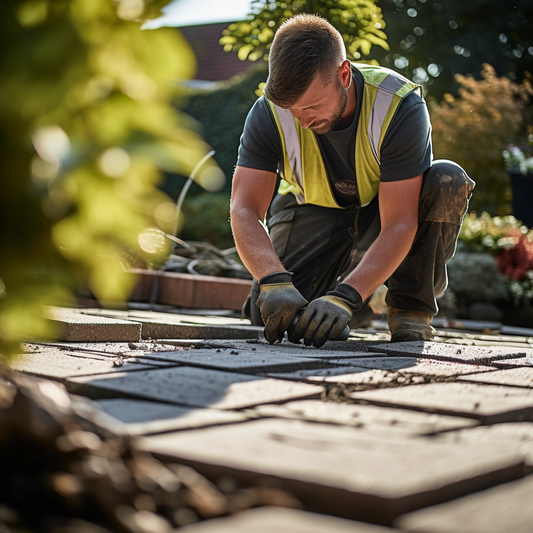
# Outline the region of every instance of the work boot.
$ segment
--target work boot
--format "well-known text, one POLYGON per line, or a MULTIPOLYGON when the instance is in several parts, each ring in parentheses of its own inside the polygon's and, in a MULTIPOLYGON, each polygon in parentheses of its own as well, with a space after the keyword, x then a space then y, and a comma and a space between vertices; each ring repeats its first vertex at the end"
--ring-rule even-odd
POLYGON ((389 306, 387 315, 387 319, 391 336, 391 342, 422 341, 428 341, 433 340, 435 333, 435 329, 430 325, 431 317, 422 313, 410 311, 399 310, 389 306))

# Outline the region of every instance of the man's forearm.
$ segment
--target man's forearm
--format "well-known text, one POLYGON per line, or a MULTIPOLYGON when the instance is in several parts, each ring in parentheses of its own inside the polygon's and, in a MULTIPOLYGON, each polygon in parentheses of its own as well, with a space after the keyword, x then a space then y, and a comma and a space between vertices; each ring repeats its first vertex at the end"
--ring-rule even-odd
POLYGON ((246 209, 241 209, 236 212, 232 211, 231 216, 231 224, 236 246, 239 256, 246 267, 254 277, 255 279, 259 279, 268 274, 285 270, 274 250, 269 237, 265 229, 258 219, 256 214, 252 210, 246 209))
POLYGON ((405 258, 410 250, 417 229, 399 224, 383 230, 365 254, 361 261, 354 270, 344 281, 355 288, 364 300, 371 296, 378 287, 387 281, 405 258))

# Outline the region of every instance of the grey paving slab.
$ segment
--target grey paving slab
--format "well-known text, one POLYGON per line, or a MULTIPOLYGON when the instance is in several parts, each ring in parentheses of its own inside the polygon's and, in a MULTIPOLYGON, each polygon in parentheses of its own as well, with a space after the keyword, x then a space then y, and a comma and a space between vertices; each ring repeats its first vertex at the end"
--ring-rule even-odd
POLYGON ((65 352, 58 351, 52 352, 46 353, 36 352, 38 353, 19 355, 10 362, 10 369, 38 376, 60 379, 69 378, 75 376, 91 376, 97 374, 120 373, 138 370, 146 370, 147 366, 144 364, 110 360, 103 358, 99 359, 95 357, 85 357, 81 354, 75 355, 70 355, 65 352))
POLYGON ((67 381, 67 387, 72 392, 93 396, 107 392, 175 404, 190 406, 209 407, 221 409, 235 409, 267 403, 287 401, 302 398, 319 397, 324 388, 319 386, 257 377, 249 375, 189 367, 172 367, 170 368, 105 375, 94 378, 73 378, 67 381))
POLYGON ((224 370, 237 371, 248 373, 282 372, 307 368, 315 368, 322 365, 322 361, 312 358, 295 357, 289 354, 265 354, 257 351, 222 348, 214 349, 192 349, 184 351, 179 351, 148 353, 144 356, 145 359, 155 361, 169 361, 194 366, 224 370))
POLYGON ((180 528, 180 533, 308 533, 390 533, 396 530, 349 520, 299 510, 276 507, 262 507, 241 512, 229 517, 215 519, 180 528))
POLYGON ((80 410, 88 403, 96 412, 96 422, 101 426, 117 434, 125 436, 137 436, 223 424, 239 422, 248 419, 244 414, 232 411, 203 408, 192 408, 155 402, 117 398, 90 401, 86 399, 82 401, 78 400, 80 410))
POLYGON ((215 317, 195 317, 179 314, 162 313, 154 312, 88 309, 80 309, 80 313, 89 316, 107 317, 138 322, 142 324, 142 339, 160 339, 173 338, 196 339, 253 339, 263 337, 263 328, 249 325, 249 321, 236 319, 215 317))
POLYGON ((478 374, 473 374, 466 376, 461 376, 459 380, 463 381, 513 386, 518 387, 533 388, 533 368, 529 367, 520 367, 509 369, 497 370, 493 372, 478 374))
POLYGON ((136 443, 140 448, 191 465, 209 478, 227 475, 250 481, 264 476, 280 480, 281 485, 302 501, 306 508, 350 518, 388 525, 398 516, 412 510, 445 501, 497 483, 515 479, 523 473, 522 457, 515 452, 493 447, 489 443, 483 448, 440 444, 424 438, 380 436, 360 428, 306 422, 298 420, 265 419, 237 424, 143 438, 136 443))
POLYGON ((491 362, 493 366, 499 368, 505 368, 528 367, 533 367, 533 359, 530 355, 529 357, 513 359, 508 359, 491 362))
POLYGON ((46 316, 53 323, 57 340, 80 342, 90 342, 113 341, 120 342, 139 341, 141 337, 141 324, 137 322, 121 320, 111 318, 83 315, 75 310, 66 308, 52 308, 46 309, 46 316))
POLYGON ((312 400, 290 402, 282 405, 261 405, 252 410, 260 416, 285 418, 311 421, 357 427, 375 431, 400 432, 416 435, 423 435, 460 428, 470 428, 478 426, 480 422, 472 419, 425 413, 407 410, 365 405, 360 405, 312 400))
POLYGON ((514 358, 525 357, 526 353, 525 350, 495 346, 490 347, 464 346, 453 344, 423 341, 413 341, 402 343, 394 343, 372 346, 373 351, 382 352, 394 356, 403 356, 408 355, 421 358, 432 359, 464 363, 470 363, 488 365, 493 361, 501 359, 510 359, 514 358))
POLYGON ((353 359, 329 359, 330 364, 344 365, 349 362, 355 366, 371 369, 393 371, 403 373, 409 373, 432 376, 451 376, 481 372, 486 372, 495 370, 494 368, 472 364, 453 363, 441 361, 436 361, 414 357, 384 357, 380 354, 373 357, 364 357, 353 359))
POLYGON ((460 382, 448 382, 444 383, 433 383, 385 389, 384 388, 352 393, 351 398, 358 402, 366 402, 375 405, 391 406, 445 414, 469 417, 480 420, 485 423, 512 422, 526 420, 533 420, 533 391, 521 388, 460 382))
POLYGON ((64 350, 85 352, 107 356, 114 357, 118 355, 125 357, 132 357, 141 356, 147 353, 166 351, 190 349, 202 345, 201 341, 194 342, 181 340, 179 346, 172 343, 138 342, 70 342, 38 343, 25 344, 26 352, 42 351, 51 348, 64 350))
POLYGON ((410 532, 429 533, 530 533, 533 528, 533 476, 529 476, 523 479, 500 485, 450 502, 411 513, 399 518, 396 524, 404 530, 410 532))
POLYGON ((321 383, 327 381, 336 382, 337 378, 341 381, 344 376, 350 376, 356 373, 367 372, 367 369, 353 366, 339 366, 337 367, 332 367, 312 369, 305 369, 292 372, 274 372, 257 374, 265 376, 280 379, 285 379, 295 381, 301 381, 313 383, 321 383))
POLYGON ((486 442, 496 443, 500 443, 506 447, 518 449, 522 454, 526 463, 530 468, 533 467, 533 422, 518 422, 516 423, 505 423, 486 426, 481 426, 442 433, 433 437, 439 441, 457 444, 465 444, 477 446, 483 446, 486 442))

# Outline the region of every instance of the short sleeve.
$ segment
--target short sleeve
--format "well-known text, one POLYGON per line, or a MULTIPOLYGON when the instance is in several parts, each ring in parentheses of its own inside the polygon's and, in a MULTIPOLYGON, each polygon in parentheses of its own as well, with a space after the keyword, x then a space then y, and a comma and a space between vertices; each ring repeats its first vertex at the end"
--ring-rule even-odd
POLYGON ((278 170, 278 165, 281 158, 281 145, 279 137, 272 114, 264 97, 260 97, 256 102, 250 111, 246 119, 242 136, 241 135, 237 165, 239 166, 268 171, 276 173, 278 170))
POLYGON ((426 103, 418 94, 412 93, 403 100, 391 124, 383 141, 381 151, 381 182, 398 181, 415 177, 425 172, 431 165, 432 160, 431 123, 426 103))

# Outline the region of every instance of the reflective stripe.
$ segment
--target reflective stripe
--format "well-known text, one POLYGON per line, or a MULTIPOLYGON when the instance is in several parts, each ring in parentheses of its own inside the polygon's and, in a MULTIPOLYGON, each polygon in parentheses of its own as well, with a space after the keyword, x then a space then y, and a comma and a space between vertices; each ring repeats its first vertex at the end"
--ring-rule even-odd
POLYGON ((384 121, 395 93, 404 86, 404 81, 396 77, 389 74, 380 84, 377 88, 376 96, 371 110, 370 119, 368 126, 368 135, 372 151, 376 160, 380 165, 379 148, 381 135, 384 121))
MULTIPOLYGON (((294 118, 289 110, 280 107, 274 104, 279 121, 282 128, 285 141, 285 145, 290 164, 292 174, 295 178, 301 189, 304 190, 302 170, 302 163, 300 143, 295 125, 294 118)), ((300 195, 302 203, 305 200, 301 195, 300 195)))

